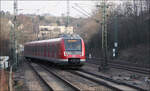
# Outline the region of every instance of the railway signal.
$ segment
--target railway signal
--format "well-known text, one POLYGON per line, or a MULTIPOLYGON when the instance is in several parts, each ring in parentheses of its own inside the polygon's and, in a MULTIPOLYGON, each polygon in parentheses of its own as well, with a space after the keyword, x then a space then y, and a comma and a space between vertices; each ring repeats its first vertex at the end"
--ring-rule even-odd
POLYGON ((115 21, 114 26, 115 26, 114 29, 114 43, 113 54, 113 58, 116 58, 118 55, 118 32, 117 23, 118 25, 117 20, 117 16, 115 16, 114 21, 115 21))

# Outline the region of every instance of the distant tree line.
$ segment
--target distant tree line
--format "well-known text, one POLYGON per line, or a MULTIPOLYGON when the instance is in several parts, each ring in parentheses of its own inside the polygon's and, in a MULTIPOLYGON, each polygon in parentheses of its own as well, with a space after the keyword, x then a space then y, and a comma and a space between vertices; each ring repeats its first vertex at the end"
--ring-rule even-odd
MULTIPOLYGON (((113 7, 109 12, 107 24, 108 32, 108 47, 109 55, 112 51, 113 46, 114 48, 114 43, 116 39, 118 41, 119 49, 120 50, 124 50, 128 48, 134 48, 138 45, 144 45, 143 47, 147 46, 146 47, 145 50, 149 50, 148 46, 150 45, 150 1, 148 0, 133 0, 129 1, 123 1, 125 2, 121 4, 116 7, 113 7), (115 32, 116 30, 117 28, 117 32, 115 32), (117 33, 116 35, 114 34, 117 33)), ((92 53, 93 56, 98 57, 102 54, 102 50, 101 28, 101 24, 100 24, 97 26, 99 29, 90 39, 86 44, 87 50, 86 48, 87 53, 87 57, 89 53, 92 53)), ((92 29, 98 29, 96 28, 92 27, 94 28, 92 29)), ((99 11, 101 8, 98 8, 99 11)), ((97 12, 99 13, 101 12, 97 12)), ((96 17, 96 14, 95 15, 96 17)), ((99 15, 100 17, 100 14, 99 15)))

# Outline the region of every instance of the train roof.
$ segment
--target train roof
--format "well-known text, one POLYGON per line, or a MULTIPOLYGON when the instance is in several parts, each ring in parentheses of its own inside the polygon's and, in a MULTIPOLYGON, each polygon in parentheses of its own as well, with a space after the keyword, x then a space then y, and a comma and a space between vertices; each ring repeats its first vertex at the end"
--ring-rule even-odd
POLYGON ((53 42, 56 41, 54 42, 61 41, 63 39, 83 39, 78 35, 60 35, 59 37, 61 38, 57 38, 45 40, 41 40, 37 41, 28 42, 24 45, 30 44, 43 43, 49 42, 53 42))
POLYGON ((28 42, 25 44, 29 44, 42 43, 51 42, 56 41, 54 42, 62 40, 62 38, 56 38, 54 39, 42 40, 36 41, 28 42))
POLYGON ((65 39, 82 39, 79 35, 75 34, 65 34, 58 36, 61 37, 65 39))

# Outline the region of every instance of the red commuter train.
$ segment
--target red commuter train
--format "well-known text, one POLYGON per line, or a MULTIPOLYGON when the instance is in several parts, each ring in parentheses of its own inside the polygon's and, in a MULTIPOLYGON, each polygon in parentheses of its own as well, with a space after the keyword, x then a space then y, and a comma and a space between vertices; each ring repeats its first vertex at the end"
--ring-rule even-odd
POLYGON ((83 39, 79 36, 67 35, 68 36, 53 39, 37 41, 29 42, 25 44, 24 50, 24 54, 25 58, 30 59, 40 59, 42 61, 48 61, 56 64, 63 65, 80 66, 82 66, 85 62, 86 61, 85 58, 85 47, 83 39))

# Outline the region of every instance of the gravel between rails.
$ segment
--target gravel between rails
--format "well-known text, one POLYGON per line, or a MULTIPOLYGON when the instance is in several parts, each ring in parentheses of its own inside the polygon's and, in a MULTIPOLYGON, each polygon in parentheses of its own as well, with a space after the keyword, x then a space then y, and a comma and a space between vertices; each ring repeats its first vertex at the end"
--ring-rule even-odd
POLYGON ((79 91, 77 89, 73 88, 73 86, 68 85, 66 82, 60 79, 56 76, 45 69, 41 66, 37 64, 33 64, 32 62, 32 66, 36 69, 34 70, 37 70, 39 75, 44 79, 47 84, 49 84, 49 85, 52 89, 54 91, 79 91))

